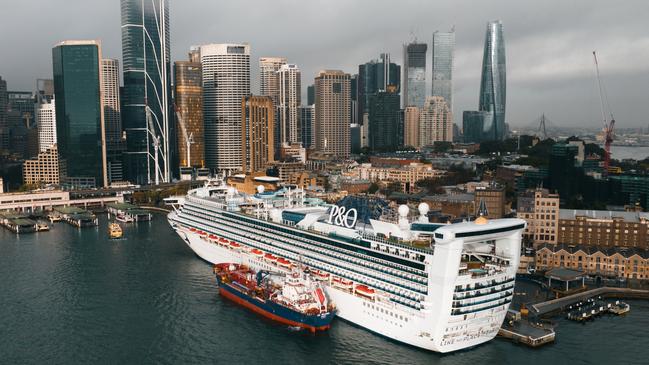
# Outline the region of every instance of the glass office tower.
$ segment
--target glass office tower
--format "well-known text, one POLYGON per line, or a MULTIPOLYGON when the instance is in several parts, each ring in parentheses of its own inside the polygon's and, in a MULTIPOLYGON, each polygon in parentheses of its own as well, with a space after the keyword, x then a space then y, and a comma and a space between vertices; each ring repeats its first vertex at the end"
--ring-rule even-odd
POLYGON ((454 56, 455 38, 455 33, 453 29, 451 32, 441 32, 437 31, 433 33, 432 52, 432 91, 431 96, 440 96, 444 98, 452 113, 453 107, 453 100, 452 96, 453 90, 453 85, 452 80, 454 56))
POLYGON ((505 51, 503 33, 503 27, 501 21, 492 21, 487 24, 487 28, 484 49, 481 83, 479 99, 479 110, 493 113, 493 119, 487 117, 483 126, 483 140, 502 140, 506 137, 505 118, 506 94, 506 72, 505 51))
POLYGON ((175 162, 176 134, 173 121, 173 109, 171 103, 169 9, 169 0, 121 0, 121 15, 124 90, 122 100, 122 113, 123 127, 126 133, 126 141, 125 166, 127 179, 138 184, 144 184, 170 181, 175 162), (158 166, 154 165, 157 154, 158 166))
POLYGON ((423 107, 426 96, 426 60, 427 44, 414 42, 409 44, 404 45, 404 86, 402 89, 404 103, 403 104, 404 107, 411 106, 423 107))
POLYGON ((56 104, 56 121, 58 149, 62 159, 66 160, 68 168, 68 183, 74 187, 81 188, 99 185, 107 186, 105 137, 102 102, 101 97, 101 50, 98 41, 65 41, 56 45, 52 50, 53 58, 54 93, 56 104))
POLYGON ((373 60, 359 66, 359 70, 357 82, 357 115, 356 120, 359 124, 363 124, 365 119, 363 115, 369 113, 370 101, 371 96, 379 92, 383 92, 387 91, 389 85, 395 87, 394 93, 399 94, 401 70, 400 66, 394 63, 390 62, 390 55, 383 52, 378 60, 373 60))

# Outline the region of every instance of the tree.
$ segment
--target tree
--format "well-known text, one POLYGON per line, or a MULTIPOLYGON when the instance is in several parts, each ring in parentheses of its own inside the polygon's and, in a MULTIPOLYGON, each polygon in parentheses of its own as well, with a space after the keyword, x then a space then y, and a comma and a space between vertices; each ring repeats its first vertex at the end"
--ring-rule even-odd
POLYGON ((434 152, 441 153, 446 152, 451 149, 453 145, 452 142, 442 141, 435 141, 434 143, 433 150, 434 152))
POLYGON ((375 194, 378 190, 379 192, 379 185, 375 182, 373 182, 369 187, 367 191, 369 195, 370 194, 375 194))

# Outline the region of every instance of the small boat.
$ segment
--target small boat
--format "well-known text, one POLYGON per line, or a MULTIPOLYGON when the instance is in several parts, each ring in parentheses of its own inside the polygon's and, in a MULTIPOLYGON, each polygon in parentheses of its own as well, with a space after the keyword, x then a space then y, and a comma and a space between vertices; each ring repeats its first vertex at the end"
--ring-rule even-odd
POLYGON ((263 251, 262 251, 258 249, 253 249, 252 248, 251 253, 254 255, 258 257, 262 257, 264 255, 263 251))
POLYGON ((369 299, 374 299, 375 295, 375 290, 361 284, 355 286, 355 293, 361 296, 365 297, 369 299))
POLYGON ((289 273, 278 273, 261 270, 257 272, 244 265, 231 263, 222 263, 214 266, 214 270, 219 286, 219 293, 224 297, 271 320, 296 328, 307 329, 313 333, 329 329, 335 314, 334 306, 329 301, 320 283, 312 279, 309 274, 296 271, 289 273))
POLYGON ((49 231, 50 229, 49 225, 44 223, 38 223, 36 226, 36 231, 49 231))
POLYGON ((270 253, 266 253, 264 256, 264 259, 267 261, 271 262, 275 262, 277 259, 278 258, 270 253))
POLYGON ((332 280, 332 286, 336 287, 341 289, 350 290, 353 288, 353 282, 350 280, 342 278, 336 277, 335 276, 332 280))
POLYGON ((291 269, 292 265, 290 261, 284 258, 279 257, 276 262, 279 266, 286 269, 291 269))
POLYGON ((111 223, 109 226, 109 237, 112 239, 122 238, 123 232, 120 225, 116 223, 111 223))
POLYGON ((124 223, 130 223, 135 221, 133 217, 121 214, 119 214, 114 218, 118 221, 124 223))
POLYGON ((230 241, 230 246, 233 248, 240 248, 241 246, 242 245, 234 241, 230 241))
POLYGON ((316 280, 318 280, 325 281, 329 279, 330 275, 329 273, 317 270, 315 270, 314 269, 313 274, 316 280))
POLYGON ((624 302, 615 301, 615 305, 613 305, 610 309, 609 307, 609 312, 610 312, 617 315, 622 315, 630 311, 630 305, 624 302))

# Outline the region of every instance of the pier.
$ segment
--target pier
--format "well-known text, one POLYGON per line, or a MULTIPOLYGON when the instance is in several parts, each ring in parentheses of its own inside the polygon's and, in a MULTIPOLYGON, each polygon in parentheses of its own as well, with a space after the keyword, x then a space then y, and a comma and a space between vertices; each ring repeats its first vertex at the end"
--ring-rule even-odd
POLYGON ((90 227, 98 225, 98 220, 96 216, 92 213, 83 209, 76 207, 58 207, 53 210, 59 213, 62 219, 66 222, 76 227, 82 228, 83 227, 90 227))
POLYGON ((556 335, 554 329, 549 325, 541 323, 531 322, 526 319, 521 318, 521 313, 517 311, 509 310, 505 320, 498 332, 498 336, 504 338, 508 339, 516 343, 521 343, 531 347, 538 347, 549 343, 554 342, 556 335))
POLYGON ((116 203, 110 203, 106 205, 109 215, 114 215, 119 221, 126 222, 133 222, 148 221, 152 219, 152 214, 136 205, 128 203, 123 203, 120 202, 116 203))
POLYGON ((17 234, 24 233, 32 233, 37 231, 37 223, 29 218, 27 215, 18 213, 10 212, 0 213, 0 224, 11 231, 17 234))
POLYGON ((539 303, 533 304, 529 306, 529 313, 530 317, 536 318, 547 315, 553 314, 564 311, 574 304, 581 302, 585 302, 595 297, 610 298, 618 298, 649 299, 649 290, 632 289, 628 288, 602 287, 583 292, 539 303))

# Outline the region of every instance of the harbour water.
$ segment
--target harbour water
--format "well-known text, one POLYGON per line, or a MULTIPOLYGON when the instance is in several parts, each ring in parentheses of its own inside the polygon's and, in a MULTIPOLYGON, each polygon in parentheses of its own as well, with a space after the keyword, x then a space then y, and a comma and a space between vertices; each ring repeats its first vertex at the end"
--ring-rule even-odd
POLYGON ((645 146, 617 146, 613 145, 611 148, 611 155, 613 159, 621 160, 625 159, 629 159, 642 160, 649 157, 649 147, 645 146))
POLYGON ((649 325, 649 303, 645 301, 630 301, 632 311, 623 317, 603 317, 583 325, 559 319, 556 343, 537 349, 532 349, 499 339, 473 349, 445 355, 427 352, 396 343, 337 319, 329 332, 315 335, 274 324, 219 297, 210 265, 196 257, 172 231, 163 216, 157 214, 152 222, 124 226, 124 238, 110 241, 107 236, 107 216, 101 216, 98 228, 78 229, 62 223, 56 224, 51 231, 17 236, 6 230, 0 230, 0 362, 8 364, 76 363, 147 364, 231 363, 240 364, 469 364, 645 364, 649 354, 649 342, 645 332, 649 325))

